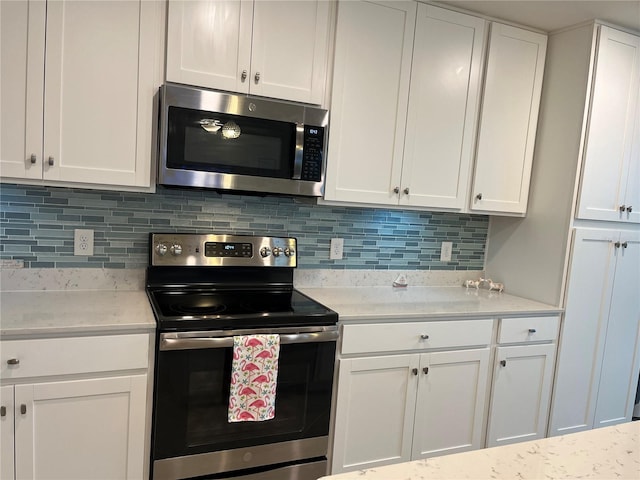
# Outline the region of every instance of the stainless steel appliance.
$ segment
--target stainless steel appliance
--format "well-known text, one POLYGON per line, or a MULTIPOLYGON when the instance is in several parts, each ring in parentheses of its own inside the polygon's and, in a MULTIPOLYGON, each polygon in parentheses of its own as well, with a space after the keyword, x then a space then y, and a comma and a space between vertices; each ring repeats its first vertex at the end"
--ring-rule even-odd
POLYGON ((167 83, 160 89, 161 109, 158 184, 167 185, 306 196, 321 196, 323 192, 328 111, 319 108, 270 99, 232 94, 167 83))
POLYGON ((293 270, 297 264, 297 246, 294 238, 185 234, 151 234, 150 239, 150 265, 147 270, 147 292, 158 324, 154 393, 152 445, 152 479, 157 480, 203 477, 219 479, 312 480, 326 474, 329 422, 337 335, 337 314, 293 288, 293 270), (266 421, 229 423, 227 416, 230 388, 234 337, 254 333, 277 333, 280 341, 274 418, 266 421))

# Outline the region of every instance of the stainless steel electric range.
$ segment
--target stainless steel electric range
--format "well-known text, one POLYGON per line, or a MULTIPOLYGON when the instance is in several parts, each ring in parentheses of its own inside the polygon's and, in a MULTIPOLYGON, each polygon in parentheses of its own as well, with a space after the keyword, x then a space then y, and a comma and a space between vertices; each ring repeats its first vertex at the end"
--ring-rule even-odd
POLYGON ((147 270, 147 291, 158 325, 155 372, 152 445, 152 475, 154 480, 193 478, 222 479, 298 480, 315 479, 327 473, 327 449, 337 330, 337 314, 293 288, 293 270, 297 264, 297 244, 294 238, 169 233, 150 235, 150 265, 147 270), (275 417, 264 421, 230 422, 227 417, 230 398, 234 337, 253 334, 277 334, 280 342, 275 399, 275 417))

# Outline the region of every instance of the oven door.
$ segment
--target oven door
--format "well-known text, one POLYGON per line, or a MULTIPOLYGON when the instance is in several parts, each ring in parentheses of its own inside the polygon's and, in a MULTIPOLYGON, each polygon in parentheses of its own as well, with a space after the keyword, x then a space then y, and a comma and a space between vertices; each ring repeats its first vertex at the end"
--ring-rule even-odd
POLYGON ((253 469, 266 465, 289 466, 290 462, 302 461, 312 463, 323 462, 327 452, 328 435, 337 333, 337 326, 290 329, 214 332, 162 333, 159 338, 156 372, 153 445, 154 478, 186 478, 232 471, 253 469), (280 333, 280 341, 275 410, 275 418, 261 422, 227 422, 233 353, 233 335, 246 335, 255 333, 280 333))

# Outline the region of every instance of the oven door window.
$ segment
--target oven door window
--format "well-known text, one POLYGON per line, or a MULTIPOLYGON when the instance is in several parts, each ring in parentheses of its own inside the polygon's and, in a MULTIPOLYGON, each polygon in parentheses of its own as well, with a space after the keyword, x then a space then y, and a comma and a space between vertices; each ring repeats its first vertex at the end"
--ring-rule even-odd
POLYGON ((278 369, 275 411, 275 418, 261 422, 241 422, 229 423, 227 418, 231 375, 232 348, 221 348, 159 352, 158 356, 154 421, 154 459, 158 459, 314 437, 328 434, 335 349, 335 342, 288 344, 281 345, 278 369))
POLYGON ((295 125, 291 123, 173 107, 168 108, 167 168, 221 173, 290 179, 293 175, 293 160, 295 153, 295 125))

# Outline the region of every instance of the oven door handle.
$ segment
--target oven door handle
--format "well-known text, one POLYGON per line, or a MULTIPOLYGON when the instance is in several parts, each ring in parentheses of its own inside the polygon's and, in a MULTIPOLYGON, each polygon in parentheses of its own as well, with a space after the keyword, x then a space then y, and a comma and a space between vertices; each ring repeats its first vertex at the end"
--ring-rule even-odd
MULTIPOLYGON (((185 337, 181 338, 173 334, 171 335, 161 334, 159 347, 160 351, 196 349, 225 348, 231 348, 234 344, 233 336, 221 337, 185 337)), ((280 344, 291 344, 312 343, 337 341, 339 334, 337 329, 333 330, 316 332, 289 334, 280 334, 280 344)))

